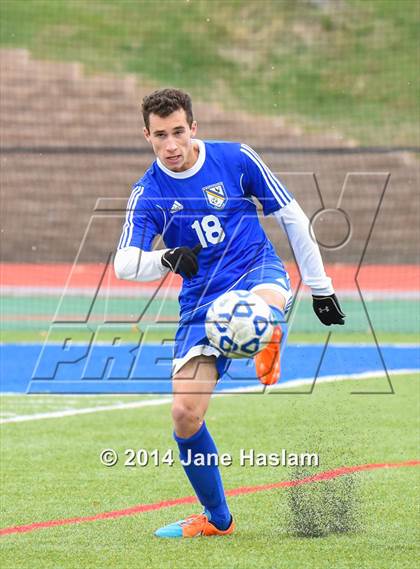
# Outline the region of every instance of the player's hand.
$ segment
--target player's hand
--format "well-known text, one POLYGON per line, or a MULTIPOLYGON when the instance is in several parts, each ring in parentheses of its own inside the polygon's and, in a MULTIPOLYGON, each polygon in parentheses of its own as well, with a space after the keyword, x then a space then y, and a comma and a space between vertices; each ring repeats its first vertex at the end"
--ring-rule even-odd
POLYGON ((168 268, 175 273, 179 274, 183 273, 188 279, 197 274, 198 270, 198 264, 197 255, 202 248, 202 244, 198 244, 192 249, 185 247, 180 247, 170 250, 163 254, 161 262, 163 266, 168 268))
POLYGON ((337 299, 335 294, 327 296, 313 296, 313 309, 318 318, 324 325, 329 326, 332 324, 344 325, 344 319, 346 315, 343 312, 337 299))

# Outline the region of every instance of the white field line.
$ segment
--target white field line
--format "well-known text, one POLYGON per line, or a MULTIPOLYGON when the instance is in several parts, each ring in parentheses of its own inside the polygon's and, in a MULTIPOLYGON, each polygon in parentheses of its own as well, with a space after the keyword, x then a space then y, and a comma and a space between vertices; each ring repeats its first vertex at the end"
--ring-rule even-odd
POLYGON ((142 401, 123 403, 112 405, 91 407, 75 409, 66 409, 62 410, 28 415, 19 415, 10 418, 0 419, 0 424, 24 422, 31 421, 66 417, 71 416, 87 414, 105 411, 109 411, 125 409, 129 409, 152 406, 161 405, 168 403, 172 400, 168 398, 154 399, 142 401))
MULTIPOLYGON (((90 407, 77 409, 68 409, 57 411, 27 415, 19 415, 10 418, 0 419, 0 424, 24 422, 31 421, 66 417, 108 411, 127 409, 132 409, 169 404, 173 399, 166 397, 165 398, 145 400, 136 402, 120 403, 114 405, 90 407)), ((383 370, 376 370, 372 371, 355 374, 339 375, 333 375, 320 377, 316 380, 316 384, 340 381, 351 380, 365 379, 377 377, 383 375, 383 370)), ((214 394, 216 396, 236 395, 242 393, 254 392, 259 393, 264 387, 260 384, 254 386, 225 389, 214 394)), ((269 391, 287 389, 313 383, 314 378, 301 378, 276 385, 268 388, 269 391)), ((420 369, 399 369, 389 371, 389 375, 402 375, 420 372, 420 369)))

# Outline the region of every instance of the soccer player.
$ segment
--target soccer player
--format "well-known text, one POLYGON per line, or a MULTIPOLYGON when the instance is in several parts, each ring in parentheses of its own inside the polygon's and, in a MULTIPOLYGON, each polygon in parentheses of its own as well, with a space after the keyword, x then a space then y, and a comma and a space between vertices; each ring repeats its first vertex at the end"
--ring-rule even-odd
POLYGON ((287 272, 259 222, 254 197, 261 203, 264 215, 273 215, 290 240, 304 283, 311 288, 315 313, 325 325, 344 324, 344 317, 334 292, 330 278, 326 276, 318 247, 310 236, 308 219, 292 195, 274 175, 251 147, 240 143, 196 140, 197 124, 193 117, 191 100, 188 94, 176 89, 161 89, 143 98, 144 136, 152 147, 157 159, 134 186, 128 202, 126 217, 114 262, 117 278, 140 281, 150 281, 163 278, 170 270, 183 276, 183 286, 179 296, 180 320, 175 339, 173 367, 173 393, 172 414, 174 433, 185 472, 204 510, 202 514, 194 515, 159 529, 155 535, 162 537, 194 537, 232 534, 234 522, 227 504, 218 465, 210 460, 204 465, 194 465, 194 458, 218 452, 204 420, 211 396, 218 379, 228 368, 230 361, 208 343, 204 323, 207 310, 214 299, 228 290, 245 289, 260 295, 270 307, 276 324, 271 342, 255 357, 256 373, 262 384, 274 384, 280 377, 280 357, 286 336, 285 312, 290 308, 292 296, 287 272), (160 234, 167 248, 152 251, 152 240, 160 234))

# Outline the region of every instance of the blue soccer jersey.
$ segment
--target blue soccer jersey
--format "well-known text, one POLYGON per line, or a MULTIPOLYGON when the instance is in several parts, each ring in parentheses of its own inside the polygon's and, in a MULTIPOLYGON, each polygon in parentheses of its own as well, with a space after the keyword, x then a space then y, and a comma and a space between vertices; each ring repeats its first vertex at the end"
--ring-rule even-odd
POLYGON ((199 157, 192 168, 183 172, 174 172, 168 169, 157 159, 134 186, 128 204, 126 219, 118 248, 134 246, 146 251, 151 251, 153 238, 160 233, 167 248, 183 246, 193 247, 200 242, 203 248, 198 255, 199 269, 197 275, 190 279, 184 279, 179 301, 182 315, 222 294, 251 269, 272 264, 277 266, 282 264, 259 222, 253 196, 261 203, 265 215, 271 214, 288 204, 294 198, 268 168, 254 150, 244 144, 218 141, 197 141, 199 148, 199 157))

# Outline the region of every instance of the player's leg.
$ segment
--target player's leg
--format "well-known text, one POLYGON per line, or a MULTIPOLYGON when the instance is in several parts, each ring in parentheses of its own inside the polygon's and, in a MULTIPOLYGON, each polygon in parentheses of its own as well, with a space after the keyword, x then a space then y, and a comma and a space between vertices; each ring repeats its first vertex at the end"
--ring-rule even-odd
POLYGON ((218 379, 218 374, 215 362, 216 360, 215 356, 196 356, 189 360, 173 377, 173 393, 172 416, 175 434, 180 437, 190 437, 198 431, 203 422, 213 391, 218 379))
POLYGON ((186 519, 164 527, 156 532, 157 537, 189 537, 219 535, 226 535, 233 532, 234 524, 227 505, 219 469, 215 458, 218 453, 216 446, 207 428, 204 418, 215 386, 219 375, 216 365, 216 358, 212 356, 197 356, 189 360, 173 377, 173 394, 172 415, 174 426, 174 436, 179 448, 181 462, 189 480, 195 491, 200 502, 205 508, 204 514, 191 516, 186 519), (205 464, 197 464, 197 460, 204 457, 205 464))
POLYGON ((286 303, 285 295, 281 292, 261 285, 252 289, 252 293, 253 292, 261 297, 266 301, 269 306, 274 306, 283 311, 286 303))
POLYGON ((287 329, 284 312, 287 299, 283 292, 273 287, 271 288, 260 285, 251 290, 265 300, 270 307, 274 317, 275 323, 274 331, 271 340, 264 350, 258 353, 255 357, 256 372, 261 382, 266 385, 271 385, 277 382, 280 377, 280 364, 281 348, 285 343, 287 335, 287 329))

